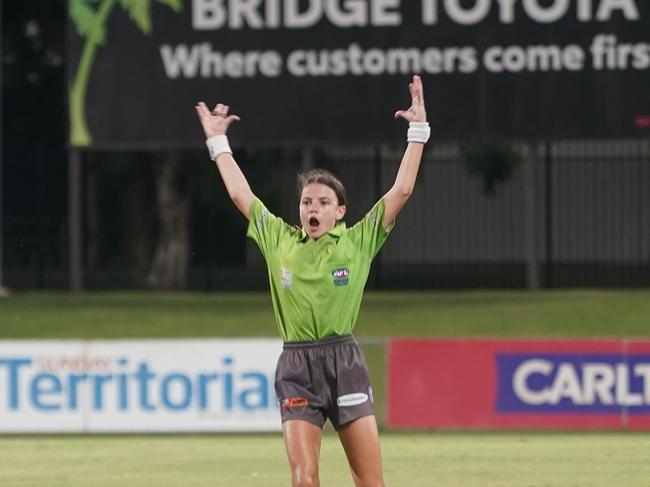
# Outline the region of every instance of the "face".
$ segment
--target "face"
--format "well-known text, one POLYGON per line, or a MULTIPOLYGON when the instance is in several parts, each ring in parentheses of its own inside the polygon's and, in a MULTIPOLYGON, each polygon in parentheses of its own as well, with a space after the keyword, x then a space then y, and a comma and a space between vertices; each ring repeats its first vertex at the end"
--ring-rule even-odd
POLYGON ((338 200, 333 189, 326 185, 318 183, 312 183, 307 185, 303 188, 300 203, 300 220, 303 227, 310 238, 317 239, 326 233, 334 227, 338 220, 342 219, 345 214, 346 207, 338 204, 338 200))

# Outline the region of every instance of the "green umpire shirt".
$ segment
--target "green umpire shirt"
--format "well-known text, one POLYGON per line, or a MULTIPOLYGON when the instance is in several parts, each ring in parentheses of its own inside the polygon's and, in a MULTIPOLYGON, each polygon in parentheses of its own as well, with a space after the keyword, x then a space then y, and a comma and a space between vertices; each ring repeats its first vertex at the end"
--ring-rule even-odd
POLYGON ((260 200, 256 199, 251 206, 247 235, 257 243, 267 263, 273 306, 280 333, 284 341, 311 341, 333 336, 351 333, 355 325, 364 289, 372 260, 382 246, 394 224, 387 230, 383 228, 384 204, 383 198, 356 224, 348 229, 344 223, 340 223, 317 240, 310 239, 304 230, 290 225, 268 211, 260 200))

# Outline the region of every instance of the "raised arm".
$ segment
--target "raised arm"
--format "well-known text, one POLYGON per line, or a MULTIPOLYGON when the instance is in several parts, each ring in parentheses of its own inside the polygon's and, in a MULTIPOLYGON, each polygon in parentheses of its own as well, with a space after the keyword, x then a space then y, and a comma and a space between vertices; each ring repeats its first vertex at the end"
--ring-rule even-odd
POLYGON ((240 211, 246 218, 250 220, 250 207, 255 197, 244 175, 234 159, 227 142, 226 133, 231 123, 240 119, 235 115, 228 115, 229 106, 218 103, 212 112, 208 109, 204 102, 200 102, 194 107, 206 137, 211 144, 211 156, 215 162, 231 199, 240 211))
MULTIPOLYGON (((387 229, 407 202, 413 191, 423 152, 424 142, 418 142, 410 141, 404 154, 394 183, 390 190, 383 197, 385 208, 383 226, 387 229)), ((414 75, 409 87, 412 100, 411 107, 407 110, 400 110, 395 113, 395 118, 401 117, 411 123, 411 130, 417 132, 426 130, 428 139, 428 127, 413 125, 418 123, 426 124, 427 120, 424 102, 422 82, 420 76, 414 75)), ((409 132, 409 140, 412 138, 409 132)), ((422 137, 412 137, 418 139, 422 137)))

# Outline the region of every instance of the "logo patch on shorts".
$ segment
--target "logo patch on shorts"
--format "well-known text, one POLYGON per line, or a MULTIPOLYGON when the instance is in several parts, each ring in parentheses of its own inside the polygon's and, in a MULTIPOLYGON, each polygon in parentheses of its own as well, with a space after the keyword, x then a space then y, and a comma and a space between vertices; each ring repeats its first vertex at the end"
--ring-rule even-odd
POLYGON ((346 407, 358 405, 368 401, 369 397, 368 394, 362 393, 354 393, 352 394, 348 394, 337 398, 337 405, 340 407, 346 407))
POLYGON ((349 284, 349 278, 350 272, 348 268, 342 267, 343 268, 338 268, 332 271, 333 282, 335 286, 343 286, 349 284))
POLYGON ((309 402, 306 398, 298 397, 291 398, 287 398, 282 401, 281 407, 282 411, 286 411, 289 407, 303 407, 308 406, 309 402))

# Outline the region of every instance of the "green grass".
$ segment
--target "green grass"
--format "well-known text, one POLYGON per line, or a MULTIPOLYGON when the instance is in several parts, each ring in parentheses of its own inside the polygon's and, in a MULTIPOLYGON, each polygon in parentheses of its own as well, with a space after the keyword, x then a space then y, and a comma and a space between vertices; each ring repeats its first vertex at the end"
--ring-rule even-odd
MULTIPOLYGON (((0 439, 0 486, 97 487, 110 486, 131 487, 211 486, 244 487, 289 485, 289 472, 280 435, 213 435, 203 436, 11 437, 0 439)), ((493 433, 394 433, 381 436, 386 482, 390 486, 501 487, 646 487, 650 478, 650 464, 647 460, 650 443, 649 435, 614 433, 603 434, 493 433)), ((322 486, 353 486, 342 449, 334 434, 325 434, 323 440, 320 469, 322 486)))
MULTIPOLYGON (((650 337, 650 290, 564 290, 555 291, 373 292, 366 293, 355 333, 363 337, 404 336, 497 337, 650 337)), ((61 293, 20 293, 0 300, 0 338, 103 338, 150 337, 261 336, 277 336, 269 293, 230 294, 111 292, 76 295, 61 293)))
MULTIPOLYGON (((288 485, 288 469, 280 435, 246 435, 166 436, 12 436, 0 438, 0 486, 139 486, 267 486, 288 485)), ((646 487, 650 476, 650 435, 625 433, 387 433, 381 434, 387 485, 399 486, 492 487, 646 487)), ((372 337, 403 336, 444 337, 503 337, 650 338, 650 290, 573 290, 565 291, 380 292, 366 293, 356 332, 363 339, 374 382, 380 421, 383 416, 383 346, 372 337)), ((63 294, 59 293, 19 293, 0 300, 0 338, 81 338, 277 336, 269 294, 130 293, 63 294)), ((329 428, 323 439, 321 477, 323 486, 352 485, 343 452, 335 436, 329 428)))

